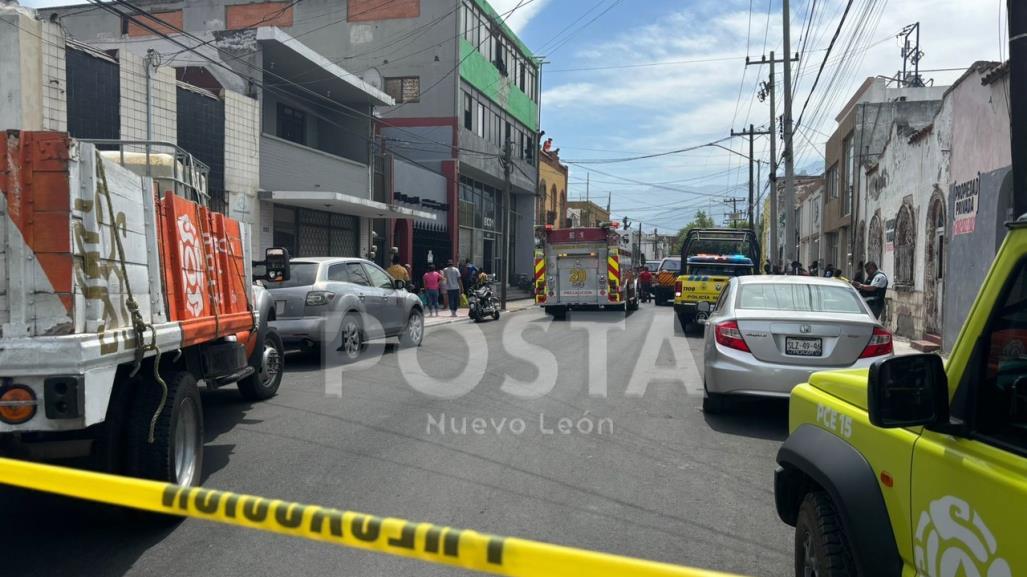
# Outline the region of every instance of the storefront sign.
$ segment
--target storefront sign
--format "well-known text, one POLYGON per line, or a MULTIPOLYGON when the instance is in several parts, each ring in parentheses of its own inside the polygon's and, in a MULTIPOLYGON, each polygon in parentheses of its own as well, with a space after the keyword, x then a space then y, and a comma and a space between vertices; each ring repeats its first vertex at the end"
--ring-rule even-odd
POLYGON ((962 183, 953 184, 952 191, 954 202, 952 236, 974 233, 978 209, 980 188, 980 173, 976 178, 962 183))

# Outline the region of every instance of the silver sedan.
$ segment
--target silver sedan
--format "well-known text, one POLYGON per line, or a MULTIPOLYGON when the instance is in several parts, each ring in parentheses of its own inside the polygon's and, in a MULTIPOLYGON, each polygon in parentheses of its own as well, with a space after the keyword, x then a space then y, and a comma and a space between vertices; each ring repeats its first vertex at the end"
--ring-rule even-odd
POLYGON ((299 345, 305 348, 317 348, 328 343, 330 350, 343 353, 342 361, 349 362, 358 360, 367 341, 384 337, 398 337, 404 346, 420 346, 424 330, 424 318, 420 298, 405 289, 403 283, 395 281, 375 263, 359 258, 333 257, 304 257, 291 260, 291 280, 272 285, 268 288, 275 304, 276 320, 271 322, 287 345, 299 345))
POLYGON ((893 354, 892 334, 878 322, 856 290, 842 280, 816 277, 752 275, 730 279, 705 326, 704 345, 704 411, 715 412, 726 410, 738 395, 787 398, 793 386, 807 381, 813 372, 846 368, 868 368, 873 361, 893 354))

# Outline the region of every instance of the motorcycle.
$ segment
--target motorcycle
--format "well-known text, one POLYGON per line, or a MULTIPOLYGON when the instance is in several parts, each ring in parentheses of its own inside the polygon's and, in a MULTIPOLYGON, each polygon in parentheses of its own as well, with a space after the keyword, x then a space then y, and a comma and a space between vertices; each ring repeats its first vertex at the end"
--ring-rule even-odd
POLYGON ((501 305, 499 300, 495 295, 492 289, 492 281, 472 288, 469 292, 468 299, 469 313, 469 317, 476 322, 479 322, 491 315, 494 320, 499 320, 501 305))

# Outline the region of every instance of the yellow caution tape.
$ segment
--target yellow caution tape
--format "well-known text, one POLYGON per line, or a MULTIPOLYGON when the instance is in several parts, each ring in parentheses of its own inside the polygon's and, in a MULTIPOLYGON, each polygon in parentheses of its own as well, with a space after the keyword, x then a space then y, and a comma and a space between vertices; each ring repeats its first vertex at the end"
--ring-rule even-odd
POLYGON ((185 488, 173 484, 0 458, 0 483, 88 500, 156 512, 197 518, 350 547, 369 550, 494 574, 523 577, 559 576, 634 577, 676 576, 681 577, 729 577, 727 574, 565 547, 510 537, 503 537, 393 518, 381 518, 367 514, 201 488, 185 488))

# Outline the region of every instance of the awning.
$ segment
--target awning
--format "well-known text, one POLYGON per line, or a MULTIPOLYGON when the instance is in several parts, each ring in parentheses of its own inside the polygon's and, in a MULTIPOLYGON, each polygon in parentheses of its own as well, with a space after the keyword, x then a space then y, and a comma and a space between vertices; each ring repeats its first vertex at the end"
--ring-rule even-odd
POLYGON ((388 218, 409 219, 413 218, 433 221, 437 220, 434 213, 374 201, 339 192, 323 191, 261 191, 259 197, 263 200, 271 201, 280 204, 368 218, 388 218))

